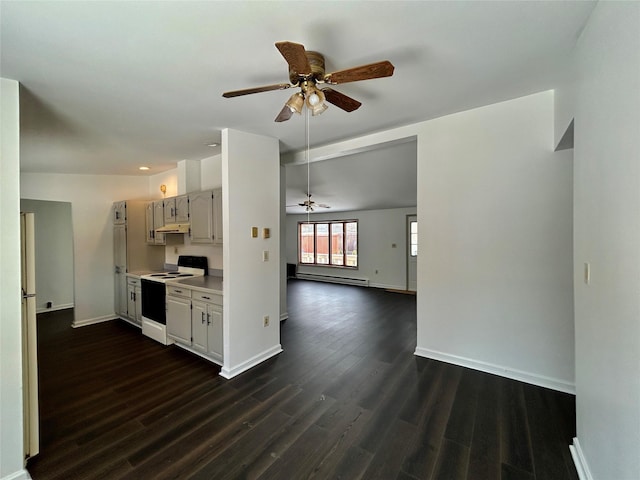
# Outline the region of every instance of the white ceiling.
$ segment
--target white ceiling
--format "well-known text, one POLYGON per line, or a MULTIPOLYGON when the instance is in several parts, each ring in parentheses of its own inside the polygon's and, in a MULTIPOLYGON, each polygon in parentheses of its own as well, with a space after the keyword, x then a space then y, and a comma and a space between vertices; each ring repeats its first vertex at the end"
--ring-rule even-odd
MULTIPOLYGON (((202 159, 220 152, 206 145, 220 138, 220 129, 227 127, 280 138, 282 152, 302 149, 306 144, 303 115, 282 123, 272 122, 293 91, 274 91, 229 99, 221 98, 225 91, 288 81, 288 67, 273 43, 288 39, 325 54, 327 72, 387 59, 396 67, 392 77, 336 86, 335 89, 364 103, 360 109, 349 114, 332 105, 322 115, 311 118, 310 145, 321 145, 533 93, 556 87, 562 68, 595 2, 550 1, 346 2, 53 2, 1 1, 0 6, 0 76, 21 81, 21 171, 42 172, 139 175, 139 165, 150 165, 149 175, 173 168, 180 159, 202 159)), ((347 165, 348 157, 312 164, 312 192, 316 201, 339 205, 337 186, 346 182, 354 194, 381 193, 371 201, 345 204, 343 208, 404 205, 407 178, 415 182, 415 144, 395 146, 399 151, 355 155, 355 165, 347 165), (382 184, 368 174, 384 178, 382 184), (373 165, 387 170, 380 173, 373 165), (405 164, 409 170, 399 174, 405 164)), ((299 202, 306 191, 306 174, 299 174, 300 167, 288 167, 287 204, 299 202)))

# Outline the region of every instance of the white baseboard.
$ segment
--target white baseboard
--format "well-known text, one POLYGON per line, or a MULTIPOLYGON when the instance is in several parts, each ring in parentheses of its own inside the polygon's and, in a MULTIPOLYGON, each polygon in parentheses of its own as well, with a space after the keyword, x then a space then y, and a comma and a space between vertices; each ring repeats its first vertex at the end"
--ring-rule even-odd
POLYGON ((304 273, 300 272, 296 274, 296 278, 300 279, 332 283, 336 283, 340 284, 361 286, 368 287, 369 285, 369 278, 361 278, 343 277, 331 275, 325 275, 309 273, 304 273))
POLYGON ((36 309, 36 314, 44 313, 46 312, 57 311, 66 309, 73 308, 75 307, 74 303, 70 303, 68 304, 64 304, 52 306, 51 308, 41 307, 36 309))
POLYGON ((406 285, 400 285, 402 286, 397 285, 393 285, 385 284, 370 282, 369 285, 371 287, 390 290, 399 290, 403 291, 406 290, 406 285))
POLYGON ((433 359, 469 368, 524 382, 558 391, 575 395, 575 384, 561 380, 515 369, 503 366, 449 354, 419 347, 415 349, 415 355, 433 359))
POLYGON ((108 315, 104 316, 81 320, 76 320, 72 323, 72 327, 75 328, 91 325, 108 321, 114 320, 119 317, 113 313, 112 315, 108 315))
POLYGON ((230 379, 244 372, 270 358, 282 352, 281 344, 278 344, 273 347, 251 358, 232 368, 222 367, 220 374, 223 378, 230 379))
POLYGON ((573 438, 573 444, 569 446, 570 452, 572 457, 580 480, 593 480, 593 476, 591 474, 587 464, 586 459, 579 443, 578 438, 573 438))
POLYGON ((1 478, 0 480, 31 480, 32 478, 26 469, 22 469, 1 478))

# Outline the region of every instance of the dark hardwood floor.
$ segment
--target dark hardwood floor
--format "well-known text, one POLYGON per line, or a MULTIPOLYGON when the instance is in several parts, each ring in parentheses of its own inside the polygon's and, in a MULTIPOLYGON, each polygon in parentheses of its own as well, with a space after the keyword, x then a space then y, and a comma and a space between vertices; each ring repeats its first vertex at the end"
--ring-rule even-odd
POLYGON ((567 447, 575 435, 575 405, 573 396, 414 356, 416 329, 415 297, 376 289, 291 280, 289 284, 289 319, 281 324, 283 353, 229 381, 218 376, 220 368, 174 346, 165 347, 141 335, 139 330, 119 320, 72 330, 70 312, 53 312, 39 316, 41 454, 29 461, 28 470, 34 479, 288 479, 537 479, 578 479, 567 447))

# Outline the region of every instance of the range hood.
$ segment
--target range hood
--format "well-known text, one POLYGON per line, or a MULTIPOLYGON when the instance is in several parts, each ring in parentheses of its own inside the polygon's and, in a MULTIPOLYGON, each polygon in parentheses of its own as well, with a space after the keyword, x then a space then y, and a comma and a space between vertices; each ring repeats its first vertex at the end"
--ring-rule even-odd
POLYGON ((176 233, 180 234, 185 233, 189 233, 190 228, 190 224, 186 223, 180 223, 178 224, 168 224, 162 227, 156 229, 155 231, 161 233, 176 233))

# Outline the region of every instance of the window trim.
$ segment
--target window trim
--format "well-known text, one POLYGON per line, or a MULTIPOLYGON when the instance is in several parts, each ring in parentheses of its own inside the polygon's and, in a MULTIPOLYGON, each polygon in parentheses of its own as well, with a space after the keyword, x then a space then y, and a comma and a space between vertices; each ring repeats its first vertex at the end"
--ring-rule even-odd
POLYGON ((350 223, 356 223, 356 245, 359 246, 359 221, 356 219, 347 219, 343 220, 308 220, 298 222, 297 236, 298 266, 320 267, 355 270, 359 270, 359 262, 358 255, 356 252, 356 266, 347 265, 347 247, 346 249, 347 236, 344 225, 350 223), (301 240, 302 225, 313 225, 313 241, 314 251, 313 250, 314 263, 302 262, 301 240), (332 224, 343 224, 342 246, 343 254, 343 265, 331 264, 333 255, 331 250, 332 242, 332 224), (318 248, 317 224, 328 224, 328 244, 329 248, 328 254, 329 263, 317 263, 318 248))

